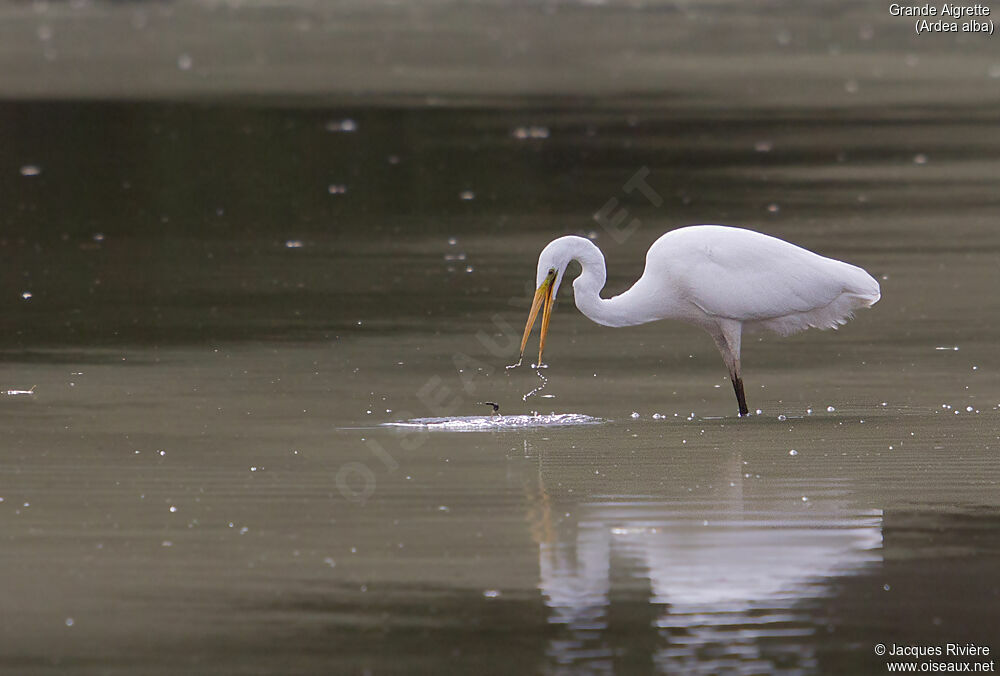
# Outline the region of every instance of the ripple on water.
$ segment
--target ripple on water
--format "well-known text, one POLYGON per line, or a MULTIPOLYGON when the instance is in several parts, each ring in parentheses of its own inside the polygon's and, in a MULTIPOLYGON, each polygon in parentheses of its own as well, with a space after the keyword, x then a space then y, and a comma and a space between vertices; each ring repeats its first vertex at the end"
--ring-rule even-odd
POLYGON ((429 430, 452 431, 482 431, 531 428, 602 424, 605 420, 581 414, 571 413, 553 414, 542 415, 471 416, 440 418, 416 418, 405 421, 382 423, 382 426, 391 427, 419 428, 429 430))

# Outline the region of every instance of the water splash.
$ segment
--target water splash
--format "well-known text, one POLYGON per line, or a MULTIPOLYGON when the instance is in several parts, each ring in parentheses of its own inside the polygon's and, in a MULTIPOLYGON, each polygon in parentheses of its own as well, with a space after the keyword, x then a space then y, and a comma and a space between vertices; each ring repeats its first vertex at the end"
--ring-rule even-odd
POLYGON ((603 424, 605 420, 585 415, 573 413, 491 416, 466 416, 446 418, 416 418, 404 421, 382 423, 382 427, 417 428, 433 431, 450 431, 457 432, 502 430, 603 424))
POLYGON ((547 366, 543 364, 539 365, 535 365, 535 371, 541 381, 541 384, 522 396, 522 400, 526 402, 529 397, 533 396, 542 390, 547 386, 548 380, 541 372, 541 368, 547 368, 547 366))

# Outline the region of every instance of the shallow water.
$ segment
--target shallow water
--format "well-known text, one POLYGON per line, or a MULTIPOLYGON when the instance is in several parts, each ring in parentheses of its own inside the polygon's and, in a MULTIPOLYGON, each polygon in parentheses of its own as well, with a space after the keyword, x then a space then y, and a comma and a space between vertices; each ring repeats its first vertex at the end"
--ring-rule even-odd
MULTIPOLYGON (((1 173, 0 420, 3 426, 0 669, 18 674, 507 672, 512 673, 885 673, 874 644, 997 643, 1000 548, 1000 357, 996 353, 1000 121, 982 44, 935 56, 902 38, 868 43, 856 8, 833 14, 824 29, 798 15, 722 19, 715 5, 694 26, 757 25, 759 33, 739 32, 739 48, 758 53, 764 93, 709 78, 731 54, 658 68, 639 20, 635 58, 650 72, 673 73, 679 94, 593 99, 450 98, 438 107, 382 99, 114 102, 0 102, 1 173), (580 316, 564 284, 548 338, 544 390, 534 369, 504 369, 516 359, 539 249, 560 233, 594 236, 609 260, 608 295, 622 291, 641 273, 643 252, 665 230, 698 221, 744 225, 865 267, 881 281, 884 298, 839 331, 744 338, 744 374, 752 417, 740 420, 726 371, 708 336, 677 323, 608 330, 580 316), (782 29, 802 48, 800 28, 838 45, 837 56, 791 59, 773 50, 782 29), (613 197, 639 225, 627 236, 592 219, 613 197), (828 99, 790 76, 819 68, 837 83, 828 99), (639 173, 663 202, 624 188, 639 173), (909 70, 908 51, 918 51, 925 69, 909 70), (844 92, 842 79, 861 78, 860 92, 844 92)), ((467 88, 468 71, 437 66, 432 79, 467 88)), ((576 17, 593 32, 616 16, 611 8, 576 17)), ((579 87, 616 92, 610 66, 579 87)), ((122 7, 72 5, 52 11, 104 11, 117 22, 122 7)), ((6 69, 7 90, 29 98, 17 69, 6 69)), ((660 27, 674 15, 656 5, 646 17, 660 27)), ((1 29, 39 22, 29 9, 1 29)), ((8 47, 28 64, 41 55, 8 47)), ((871 15, 879 36, 893 25, 871 15)))

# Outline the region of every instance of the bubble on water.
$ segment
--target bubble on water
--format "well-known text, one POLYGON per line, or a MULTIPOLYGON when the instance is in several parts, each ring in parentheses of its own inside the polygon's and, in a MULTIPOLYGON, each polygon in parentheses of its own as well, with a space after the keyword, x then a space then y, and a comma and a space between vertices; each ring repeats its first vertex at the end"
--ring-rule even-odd
POLYGON ((74 618, 70 617, 67 617, 64 622, 65 622, 65 626, 70 627, 74 626, 75 622, 74 618))
POLYGON ((305 244, 300 240, 286 240, 285 245, 286 248, 302 248, 305 244))
POLYGON ((754 151, 761 153, 767 153, 772 151, 774 146, 772 141, 768 140, 757 140, 754 145, 754 151))
POLYGON ((475 193, 470 190, 466 190, 459 193, 459 198, 464 201, 470 201, 475 199, 475 193))
POLYGON ((334 120, 328 121, 325 125, 325 129, 330 132, 341 133, 349 133, 357 131, 357 123, 352 119, 346 118, 341 120, 334 120))
POLYGON ((809 498, 806 496, 802 496, 801 500, 804 502, 808 502, 809 498))
POLYGON ((806 410, 807 415, 812 415, 814 409, 808 408, 806 410))
POLYGON ((343 184, 330 184, 328 187, 328 193, 332 195, 340 194, 344 194, 347 190, 347 186, 343 184))
POLYGON ((827 412, 833 412, 836 410, 834 406, 833 407, 832 405, 827 407, 827 412))
POLYGON ((327 557, 323 559, 323 563, 332 568, 336 567, 336 562, 333 558, 329 557, 327 557))
POLYGON ((971 406, 967 406, 966 409, 967 412, 973 412, 974 408, 971 406))
POLYGON ((179 510, 178 509, 176 506, 172 505, 168 508, 171 513, 175 513, 179 510))
POLYGON ((22 176, 29 177, 37 176, 43 171, 38 165, 30 165, 24 165, 20 168, 20 172, 22 176))
POLYGON ((26 291, 22 292, 21 296, 23 300, 30 300, 33 296, 33 294, 29 291, 26 291))
POLYGON ((470 273, 474 272, 474 268, 472 266, 468 266, 464 269, 466 273, 470 273))
POLYGON ((797 456, 798 454, 797 450, 793 449, 792 448, 789 452, 789 455, 792 456, 797 456))
POLYGON ((193 66, 193 58, 189 54, 183 53, 178 56, 177 61, 177 65, 180 70, 185 71, 190 70, 193 66))
POLYGON ((763 413, 762 409, 757 408, 755 412, 757 414, 755 415, 760 415, 763 413))
POLYGON ((777 417, 777 420, 780 421, 785 421, 787 420, 787 416, 783 414, 779 414, 777 417))
POLYGON ((882 586, 884 591, 890 591, 891 587, 888 583, 887 583, 882 586))
POLYGON ((666 417, 662 414, 658 413, 654 413, 652 416, 653 419, 662 419, 666 417))
POLYGON ((500 597, 503 593, 501 591, 494 589, 488 589, 481 592, 484 598, 492 599, 500 597))
POLYGON ((640 418, 640 414, 638 412, 634 411, 631 414, 631 418, 634 419, 638 419, 640 418))
POLYGON ((161 456, 165 456, 166 454, 167 453, 163 450, 159 450, 158 453, 161 456))
POLYGON ((924 165, 928 163, 928 158, 926 154, 920 153, 914 156, 912 160, 914 164, 920 165, 924 165))

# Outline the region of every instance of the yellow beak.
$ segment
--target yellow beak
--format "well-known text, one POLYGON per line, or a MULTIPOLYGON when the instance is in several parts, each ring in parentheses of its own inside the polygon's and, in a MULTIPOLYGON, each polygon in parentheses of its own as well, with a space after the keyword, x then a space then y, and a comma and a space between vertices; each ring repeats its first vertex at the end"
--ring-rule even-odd
POLYGON ((535 294, 521 343, 521 357, 523 358, 524 351, 532 328, 540 308, 542 308, 542 316, 539 347, 538 365, 542 365, 542 353, 544 349, 552 309, 554 302, 554 281, 557 274, 552 270, 538 288, 535 294))

